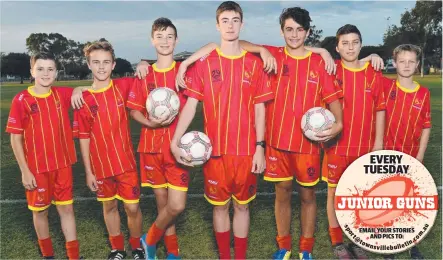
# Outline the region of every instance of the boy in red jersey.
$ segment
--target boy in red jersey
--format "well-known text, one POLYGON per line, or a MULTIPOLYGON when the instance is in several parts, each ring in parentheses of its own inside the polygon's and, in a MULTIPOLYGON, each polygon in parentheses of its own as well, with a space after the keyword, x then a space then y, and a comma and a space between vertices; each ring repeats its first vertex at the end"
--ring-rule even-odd
POLYGON ((360 32, 356 26, 348 24, 338 29, 336 36, 337 42, 336 49, 342 60, 337 62, 336 84, 342 89, 343 95, 342 103, 343 109, 343 130, 340 136, 326 145, 323 163, 323 178, 328 184, 328 192, 327 209, 329 225, 329 232, 335 256, 340 259, 348 259, 353 258, 362 259, 367 257, 362 249, 353 244, 348 247, 343 244, 343 235, 335 214, 334 203, 335 191, 338 181, 347 167, 360 156, 375 150, 381 150, 383 146, 383 138, 385 114, 385 101, 382 89, 381 72, 376 72, 369 62, 358 61, 358 57, 362 44, 362 38, 360 32))
MULTIPOLYGON (((393 64, 397 71, 397 79, 395 80, 384 78, 384 92, 386 99, 386 125, 384 141, 385 149, 400 151, 410 155, 423 162, 424 156, 427 146, 429 140, 431 124, 430 97, 430 91, 426 88, 413 80, 413 75, 418 67, 419 63, 421 51, 419 47, 411 44, 404 44, 396 47, 393 52, 393 64)), ((417 247, 413 247, 410 252, 412 259, 424 259, 417 247)), ((394 258, 394 255, 388 255, 387 258, 394 258)))
MULTIPOLYGON (((170 148, 171 139, 174 133, 177 121, 172 118, 168 120, 157 120, 146 113, 146 101, 150 92, 158 87, 166 87, 175 91, 175 79, 179 64, 173 60, 173 53, 177 40, 177 30, 173 23, 167 18, 159 18, 152 24, 151 41, 157 52, 157 62, 150 67, 147 77, 142 80, 135 79, 129 95, 127 106, 133 119, 142 124, 142 130, 138 150, 140 154, 140 170, 142 187, 153 187, 157 203, 158 217, 149 230, 146 236, 142 236, 142 244, 145 239, 147 244, 154 245, 164 236, 164 240, 168 254, 167 259, 179 259, 179 251, 174 221, 179 214, 184 210, 186 202, 189 178, 189 172, 178 164, 171 153, 170 148)), ((181 108, 187 102, 181 90, 179 94, 181 108)))
POLYGON ((48 209, 51 203, 55 205, 60 216, 62 229, 65 237, 67 255, 69 259, 79 259, 79 244, 77 240, 76 227, 73 208, 72 179, 72 170, 71 165, 77 161, 68 112, 70 107, 70 99, 73 92, 73 88, 63 87, 52 87, 57 75, 56 63, 54 57, 48 53, 40 53, 31 57, 31 74, 35 81, 35 85, 17 94, 13 99, 6 129, 11 135, 11 145, 22 174, 22 181, 25 188, 28 204, 28 208, 32 211, 34 224, 41 252, 45 259, 54 259, 54 252, 49 232, 48 217, 48 209))
POLYGON ((92 72, 94 79, 92 86, 83 96, 85 103, 81 109, 75 111, 74 118, 74 135, 80 139, 80 146, 85 167, 87 184, 91 191, 96 192, 98 201, 103 201, 103 213, 108 232, 112 250, 107 259, 121 259, 125 257, 124 237, 120 229, 120 216, 118 210, 118 204, 116 199, 123 200, 127 216, 130 235, 130 243, 134 259, 145 258, 140 243, 142 219, 139 203, 140 191, 136 166, 130 135, 128 114, 125 107, 133 79, 127 78, 112 80, 110 76, 115 65, 114 49, 107 41, 99 41, 86 46, 84 50, 89 68, 92 72))
POLYGON ((176 131, 171 144, 171 150, 177 161, 185 165, 189 163, 178 147, 179 140, 186 130, 194 117, 199 100, 203 103, 205 129, 213 145, 212 156, 203 168, 204 174, 205 197, 207 201, 214 205, 213 214, 213 221, 216 239, 221 259, 230 259, 230 228, 229 207, 233 198, 234 212, 233 225, 235 249, 235 259, 246 259, 247 241, 249 226, 249 212, 248 203, 255 198, 257 181, 255 174, 263 172, 265 166, 264 149, 265 115, 265 102, 273 99, 273 94, 266 81, 261 62, 258 58, 241 50, 238 38, 240 30, 243 24, 243 13, 241 8, 236 2, 229 1, 221 3, 216 12, 217 27, 221 35, 221 48, 213 51, 206 57, 196 62, 191 79, 190 86, 184 91, 188 98, 179 119, 176 131))

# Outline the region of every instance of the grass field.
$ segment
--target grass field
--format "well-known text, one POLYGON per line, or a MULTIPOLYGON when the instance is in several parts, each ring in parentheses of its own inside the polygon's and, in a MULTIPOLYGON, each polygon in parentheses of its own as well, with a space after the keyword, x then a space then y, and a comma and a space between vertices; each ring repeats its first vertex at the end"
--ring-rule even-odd
MULTIPOLYGON (((177 221, 180 248, 183 258, 205 259, 217 257, 216 245, 212 229, 212 208, 201 196, 188 199, 187 208, 177 221)), ((40 258, 35 232, 32 223, 32 216, 25 203, 0 203, 0 226, 0 259, 13 259, 22 258, 35 259, 40 258)), ((27 84, 9 84, 1 85, 1 118, 0 122, 1 136, 1 155, 0 196, 2 201, 25 199, 19 168, 16 163, 10 146, 9 135, 4 131, 12 99, 17 92, 26 88, 27 84)), ((110 251, 107 239, 106 228, 104 224, 101 208, 101 204, 94 200, 76 201, 74 205, 76 214, 78 235, 81 247, 81 255, 88 259, 104 259, 110 251)), ((274 196, 260 196, 251 203, 251 223, 248 258, 261 259, 270 259, 272 254, 276 249, 275 239, 276 231, 273 209, 274 196)), ((424 162, 436 181, 437 187, 442 185, 441 163, 442 159, 442 81, 440 77, 431 76, 423 79, 417 78, 419 82, 430 89, 432 98, 432 114, 433 126, 429 143, 424 162)), ((318 217, 314 257, 320 259, 329 259, 333 257, 330 247, 329 237, 327 231, 328 227, 325 208, 326 194, 322 193, 317 195, 318 211, 318 217)), ((420 249, 428 259, 442 259, 442 216, 440 210, 436 222, 432 230, 420 245, 420 249)), ((50 211, 50 226, 56 257, 65 258, 64 240, 56 210, 52 207, 50 211)), ((74 197, 92 197, 93 195, 85 185, 84 171, 81 162, 74 165, 74 197)), ((143 214, 143 226, 145 231, 155 219, 156 213, 155 200, 151 198, 145 198, 140 201, 143 214)), ((297 251, 299 232, 299 207, 298 196, 294 194, 293 221, 292 227, 294 251, 297 251)), ((191 175, 189 194, 203 194, 202 174, 197 168, 191 175)), ((132 137, 135 147, 138 143, 140 127, 132 121, 131 125, 132 137)), ((274 192, 274 186, 261 180, 258 187, 258 192, 274 192)), ((57 82, 57 85, 72 86, 87 85, 91 82, 84 81, 80 82, 72 81, 68 82, 57 82)), ((202 129, 201 117, 197 116, 190 129, 202 129)), ((123 229, 127 237, 126 221, 121 207, 123 229)), ((322 183, 317 186, 317 190, 322 190, 326 188, 326 184, 322 183)), ((164 257, 163 246, 160 244, 159 257, 164 257)), ((152 190, 142 189, 143 194, 152 194, 152 190)), ((402 253, 397 258, 408 258, 407 253, 402 253)), ((378 254, 370 257, 382 259, 378 254)))

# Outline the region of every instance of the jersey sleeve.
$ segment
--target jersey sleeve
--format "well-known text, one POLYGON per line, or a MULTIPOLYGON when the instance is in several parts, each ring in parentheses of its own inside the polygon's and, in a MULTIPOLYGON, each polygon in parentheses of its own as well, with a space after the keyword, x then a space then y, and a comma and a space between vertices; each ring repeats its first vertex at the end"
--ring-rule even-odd
POLYGON ((319 78, 320 83, 322 100, 327 104, 329 104, 343 97, 343 93, 333 75, 329 75, 325 69, 324 68, 323 60, 321 59, 319 63, 319 67, 318 68, 320 72, 320 80, 319 78))
POLYGON ((202 62, 207 61, 205 60, 203 61, 198 61, 193 67, 186 78, 186 82, 187 86, 186 91, 185 89, 184 94, 188 97, 194 98, 200 101, 203 101, 204 93, 204 83, 203 64, 202 62))
POLYGON ((73 135, 75 138, 82 139, 86 139, 90 138, 90 134, 92 129, 92 126, 93 118, 90 112, 90 106, 84 105, 81 109, 77 109, 74 111, 73 130, 73 135))
POLYGON ((136 78, 133 82, 129 92, 128 98, 126 106, 130 109, 141 111, 145 110, 146 108, 146 97, 144 97, 142 89, 144 85, 146 79, 141 80, 136 78))
POLYGON ((373 88, 374 98, 377 112, 378 111, 386 110, 386 102, 384 89, 383 84, 383 80, 382 75, 380 72, 376 72, 372 90, 373 88))
POLYGON ((280 50, 280 48, 275 46, 266 45, 262 45, 262 47, 266 48, 272 55, 273 57, 274 55, 274 58, 279 54, 280 50))
POLYGON ((427 93, 424 103, 423 120, 423 128, 431 128, 431 113, 430 96, 430 92, 427 93))
POLYGON ((117 85, 123 96, 126 102, 128 100, 128 96, 134 80, 135 80, 134 78, 130 77, 123 77, 125 78, 120 78, 115 80, 115 82, 117 85))
POLYGON ((11 106, 7 124, 6 128, 6 132, 13 134, 23 134, 24 130, 24 123, 26 115, 23 102, 22 99, 22 94, 21 94, 13 98, 13 100, 11 106))
POLYGON ((274 99, 274 94, 271 87, 270 86, 270 80, 268 76, 263 70, 263 66, 261 61, 256 61, 257 63, 253 76, 252 84, 253 84, 255 90, 253 102, 254 104, 263 103, 270 101, 274 99))

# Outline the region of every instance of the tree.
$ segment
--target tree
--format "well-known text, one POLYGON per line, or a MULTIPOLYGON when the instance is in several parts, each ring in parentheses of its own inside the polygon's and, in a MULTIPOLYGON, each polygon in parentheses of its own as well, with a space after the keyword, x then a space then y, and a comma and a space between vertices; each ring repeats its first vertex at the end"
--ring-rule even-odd
POLYGON ((21 84, 23 84, 23 78, 25 77, 29 77, 30 75, 30 57, 28 54, 24 53, 10 53, 6 55, 2 54, 1 57, 1 75, 4 76, 6 75, 19 76, 21 80, 21 84))
POLYGON ((326 49, 331 55, 334 59, 340 59, 340 55, 337 53, 336 48, 336 37, 334 36, 327 36, 321 41, 320 46, 322 48, 326 49))
POLYGON ((417 1, 414 8, 403 13, 401 19, 401 25, 389 27, 384 36, 384 44, 389 52, 391 53, 394 48, 400 44, 409 43, 417 45, 422 48, 421 75, 423 77, 425 63, 425 59, 430 64, 440 66, 440 63, 442 55, 441 51, 442 45, 442 31, 441 27, 442 15, 442 1, 417 1))
POLYGON ((360 59, 364 58, 370 55, 371 54, 378 54, 382 59, 386 61, 387 60, 391 57, 391 54, 388 52, 386 47, 382 45, 378 45, 380 46, 363 46, 361 49, 359 56, 360 59))
POLYGON ((305 42, 306 45, 309 46, 319 46, 320 42, 320 39, 322 35, 323 30, 317 30, 315 25, 312 25, 310 29, 310 33, 305 42))
POLYGON ((116 61, 116 65, 113 71, 114 73, 120 75, 118 76, 123 76, 127 73, 133 73, 134 71, 130 62, 126 60, 121 58, 117 58, 116 61))

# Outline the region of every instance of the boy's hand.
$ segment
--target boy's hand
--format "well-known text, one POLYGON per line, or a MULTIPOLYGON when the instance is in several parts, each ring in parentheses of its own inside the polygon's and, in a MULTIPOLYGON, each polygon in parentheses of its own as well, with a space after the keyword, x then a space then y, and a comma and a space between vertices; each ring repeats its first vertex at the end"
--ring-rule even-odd
POLYGON ((96 179, 96 177, 91 173, 86 173, 86 183, 89 188, 92 192, 96 192, 98 189, 98 185, 96 179))
POLYGON ((159 119, 155 118, 150 115, 149 114, 148 121, 149 121, 147 126, 150 128, 160 128, 164 126, 168 125, 176 118, 174 117, 169 118, 164 117, 159 119))
POLYGON ((80 87, 76 87, 73 91, 72 95, 71 96, 71 104, 73 109, 80 109, 85 103, 82 92, 83 92, 89 89, 91 87, 86 86, 82 86, 80 87))
POLYGON ((377 54, 370 54, 370 55, 360 60, 363 62, 370 62, 374 70, 378 71, 384 69, 384 63, 382 58, 377 54))
POLYGON ((185 154, 183 152, 178 146, 172 143, 171 142, 171 146, 170 146, 172 154, 173 154, 177 162, 184 165, 191 167, 195 167, 191 164, 191 158, 185 154))
POLYGON ((318 142, 326 142, 332 139, 338 135, 342 130, 343 129, 343 125, 335 122, 330 126, 326 128, 326 129, 321 132, 316 134, 316 138, 317 136, 319 138, 318 142))
POLYGON ((320 55, 324 61, 325 63, 325 69, 329 75, 335 75, 336 73, 336 66, 335 61, 331 55, 327 50, 325 50, 321 52, 320 55))
POLYGON ((179 67, 176 77, 176 90, 179 91, 179 88, 187 88, 187 86, 185 80, 185 76, 187 69, 187 65, 183 62, 182 62, 179 67))
POLYGON ((22 183, 25 188, 25 189, 29 190, 33 190, 38 187, 37 186, 36 180, 33 174, 28 170, 22 172, 22 183))
POLYGON ((383 150, 383 143, 379 141, 375 141, 372 151, 372 152, 376 151, 383 150))
POLYGON ((264 172, 266 165, 265 157, 264 152, 264 148, 260 146, 257 146, 253 158, 252 167, 251 172, 255 174, 261 174, 264 172))
POLYGON ((135 75, 133 76, 137 76, 139 79, 143 79, 148 75, 149 71, 149 68, 150 66, 148 62, 144 61, 140 61, 137 65, 135 75))
POLYGON ((277 63, 276 59, 272 55, 266 48, 262 47, 260 53, 260 55, 263 61, 263 65, 264 71, 267 73, 271 73, 273 70, 275 74, 276 72, 277 74, 277 63))

